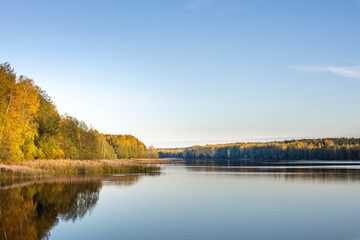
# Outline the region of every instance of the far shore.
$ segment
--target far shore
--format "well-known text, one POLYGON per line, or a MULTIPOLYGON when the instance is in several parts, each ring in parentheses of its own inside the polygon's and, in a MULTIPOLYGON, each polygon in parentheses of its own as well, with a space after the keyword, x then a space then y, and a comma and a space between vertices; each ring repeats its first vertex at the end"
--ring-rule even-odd
POLYGON ((69 174, 120 174, 143 173, 157 173, 161 171, 160 167, 156 166, 157 163, 166 162, 169 160, 155 159, 140 158, 138 159, 118 159, 110 160, 106 159, 98 160, 72 160, 68 159, 50 160, 37 160, 17 162, 12 162, 0 163, 0 176, 45 176, 69 174))

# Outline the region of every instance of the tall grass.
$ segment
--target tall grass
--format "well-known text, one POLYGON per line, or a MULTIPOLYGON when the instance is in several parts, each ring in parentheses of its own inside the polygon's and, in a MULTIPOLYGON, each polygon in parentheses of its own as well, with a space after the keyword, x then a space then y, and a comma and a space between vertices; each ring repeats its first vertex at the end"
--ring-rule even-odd
POLYGON ((18 163, 8 163, 0 164, 0 175, 6 176, 10 175, 44 175, 67 174, 110 174, 114 173, 118 174, 137 173, 155 173, 160 171, 159 167, 142 162, 137 162, 133 160, 36 160, 32 161, 26 161, 18 163))

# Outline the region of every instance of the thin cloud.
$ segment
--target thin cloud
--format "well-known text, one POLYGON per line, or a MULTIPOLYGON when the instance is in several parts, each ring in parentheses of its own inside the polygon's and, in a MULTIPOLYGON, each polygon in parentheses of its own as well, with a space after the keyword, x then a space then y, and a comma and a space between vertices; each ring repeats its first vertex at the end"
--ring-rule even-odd
POLYGON ((210 0, 191 0, 186 4, 186 8, 190 10, 192 10, 196 9, 201 8, 209 4, 210 2, 210 0))
POLYGON ((295 70, 301 71, 312 72, 330 72, 334 74, 339 76, 357 79, 360 79, 360 65, 356 66, 345 67, 329 66, 292 66, 291 68, 295 70))

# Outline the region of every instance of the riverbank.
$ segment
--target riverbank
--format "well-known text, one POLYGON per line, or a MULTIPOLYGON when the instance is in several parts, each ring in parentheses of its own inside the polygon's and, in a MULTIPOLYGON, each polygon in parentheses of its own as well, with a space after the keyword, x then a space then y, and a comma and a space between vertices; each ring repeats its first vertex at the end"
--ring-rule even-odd
POLYGON ((62 159, 60 160, 40 160, 6 163, 0 164, 0 176, 33 176, 50 175, 73 174, 118 174, 141 173, 158 173, 162 169, 154 164, 161 162, 163 160, 147 159, 142 159, 98 160, 74 160, 62 159))

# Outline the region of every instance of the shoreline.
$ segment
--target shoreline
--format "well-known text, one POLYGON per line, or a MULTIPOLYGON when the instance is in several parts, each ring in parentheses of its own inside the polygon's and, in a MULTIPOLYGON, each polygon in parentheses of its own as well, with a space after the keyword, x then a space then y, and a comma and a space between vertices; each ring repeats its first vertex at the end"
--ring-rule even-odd
POLYGON ((162 169, 155 164, 165 162, 165 160, 155 159, 121 159, 109 160, 105 159, 95 160, 77 160, 61 159, 59 160, 35 160, 19 162, 12 162, 0 163, 0 177, 27 176, 41 176, 64 175, 73 175, 96 174, 119 174, 142 173, 159 173, 162 169))

